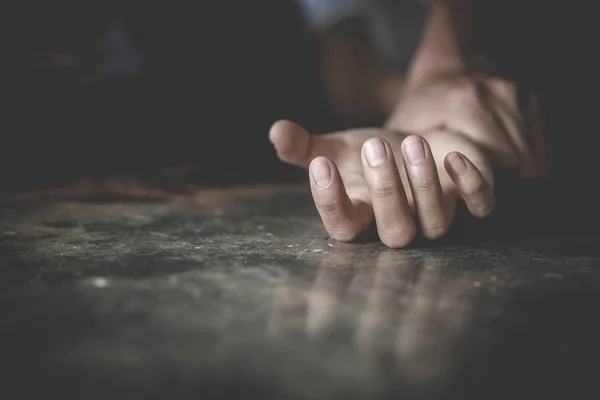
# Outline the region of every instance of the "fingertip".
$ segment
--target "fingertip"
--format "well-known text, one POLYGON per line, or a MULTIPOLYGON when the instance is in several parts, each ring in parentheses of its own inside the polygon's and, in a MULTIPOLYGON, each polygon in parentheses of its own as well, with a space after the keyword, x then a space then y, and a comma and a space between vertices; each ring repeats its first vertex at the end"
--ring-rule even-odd
POLYGON ((489 197, 486 202, 478 205, 467 204, 469 211, 474 217, 482 219, 490 216, 495 208, 495 197, 489 197))
POLYGON ((309 154, 310 146, 310 134, 301 126, 289 120, 280 120, 273 124, 269 133, 269 138, 275 148, 280 159, 286 162, 298 165, 305 164, 307 158, 309 154))
POLYGON ((378 167, 386 163, 388 160, 393 159, 393 153, 389 144, 385 139, 378 137, 371 137, 363 143, 361 150, 361 154, 363 159, 369 167, 374 168, 378 167))
POLYGON ((334 164, 328 158, 321 156, 315 158, 311 161, 309 165, 309 169, 311 180, 315 186, 319 189, 325 189, 329 187, 333 182, 336 175, 336 169, 334 164))
POLYGON ((389 231, 384 233, 380 233, 380 238, 383 244, 390 248, 395 249, 400 249, 408 247, 414 240, 416 236, 416 228, 414 224, 412 224, 412 227, 405 228, 399 231, 389 231))
POLYGON ((454 152, 447 155, 444 161, 445 167, 456 187, 460 195, 465 202, 470 213, 477 218, 485 218, 491 214, 495 206, 495 200, 491 180, 486 178, 482 171, 470 161, 468 157, 458 152, 454 152))
POLYGON ((373 136, 368 139, 364 142, 362 146, 362 150, 365 151, 369 148, 368 147, 381 144, 382 145, 386 148, 386 150, 390 148, 389 142, 384 138, 382 137, 377 136, 373 136))
POLYGON ((452 176, 459 177, 464 175, 468 172, 470 168, 469 164, 471 164, 465 156, 460 153, 455 151, 450 153, 445 157, 444 162, 444 166, 447 172, 452 176))
POLYGON ((356 241, 359 236, 360 232, 359 230, 356 230, 352 231, 348 231, 340 232, 332 231, 328 231, 332 238, 339 242, 344 243, 351 243, 355 241, 356 241))
POLYGON ((315 163, 325 163, 329 164, 330 163, 334 164, 330 159, 324 156, 317 156, 311 160, 310 165, 314 164, 315 163))
POLYGON ((422 137, 416 134, 412 134, 405 138, 402 142, 401 147, 403 151, 404 159, 409 165, 414 167, 419 166, 426 162, 427 159, 431 157, 431 151, 428 142, 422 137))
POLYGON ((269 131, 269 137, 270 141, 274 144, 278 142, 281 138, 283 136, 287 135, 287 131, 295 129, 295 124, 294 122, 287 120, 277 120, 271 127, 269 131))
POLYGON ((319 156, 312 160, 309 166, 310 183, 313 200, 320 215, 325 228, 331 237, 341 242, 350 242, 355 240, 363 229, 369 213, 364 208, 368 206, 358 199, 355 203, 350 199, 335 163, 326 157, 319 156))
POLYGON ((429 144, 425 138, 417 134, 410 134, 403 139, 401 145, 403 147, 409 144, 413 141, 415 141, 422 142, 424 146, 429 146, 429 144))

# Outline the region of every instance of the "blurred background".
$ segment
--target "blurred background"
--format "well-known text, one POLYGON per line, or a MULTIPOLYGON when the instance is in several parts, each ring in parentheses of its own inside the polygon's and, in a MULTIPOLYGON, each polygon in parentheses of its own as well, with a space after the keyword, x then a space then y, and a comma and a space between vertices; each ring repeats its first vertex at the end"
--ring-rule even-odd
MULTIPOLYGON (((176 0, 168 2, 132 0, 10 0, 3 3, 1 15, 0 110, 0 183, 3 190, 52 184, 75 178, 126 175, 145 177, 169 177, 166 182, 175 182, 174 175, 191 175, 204 184, 235 183, 301 178, 305 174, 277 162, 266 133, 276 119, 291 118, 316 133, 382 123, 400 94, 405 71, 418 41, 427 13, 426 2, 415 0, 238 0, 207 2, 176 0)), ((482 35, 477 39, 497 56, 487 68, 522 82, 543 95, 544 106, 555 120, 548 124, 561 133, 555 143, 566 135, 594 141, 592 133, 598 62, 595 46, 595 17, 581 1, 553 4, 537 0, 480 2, 482 35)), ((558 160, 583 161, 581 146, 570 149, 561 142, 558 160)))

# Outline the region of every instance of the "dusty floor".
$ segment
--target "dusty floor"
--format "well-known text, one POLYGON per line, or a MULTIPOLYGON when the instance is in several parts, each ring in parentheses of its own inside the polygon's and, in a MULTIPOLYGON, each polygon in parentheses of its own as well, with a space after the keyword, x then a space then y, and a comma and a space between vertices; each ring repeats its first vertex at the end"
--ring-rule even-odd
POLYGON ((579 398, 577 392, 593 388, 599 351, 600 257, 594 238, 574 244, 564 239, 516 241, 481 240, 472 245, 457 241, 399 251, 388 250, 377 243, 341 244, 326 237, 304 187, 258 187, 201 191, 192 197, 147 201, 129 201, 104 199, 29 201, 4 205, 0 221, 0 361, 6 393, 18 394, 1 398, 28 398, 38 394, 73 398, 176 398, 373 399, 404 395, 414 398, 504 398, 521 394, 579 398))

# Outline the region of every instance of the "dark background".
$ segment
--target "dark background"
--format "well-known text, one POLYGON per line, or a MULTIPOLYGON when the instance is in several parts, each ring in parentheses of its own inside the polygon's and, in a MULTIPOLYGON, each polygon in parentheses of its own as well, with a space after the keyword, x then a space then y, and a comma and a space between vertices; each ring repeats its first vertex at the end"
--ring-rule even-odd
POLYGON ((277 166, 268 139, 268 128, 278 118, 292 118, 315 130, 326 130, 327 111, 319 87, 311 41, 298 9, 292 2, 275 0, 219 2, 203 2, 181 0, 170 2, 120 1, 13 1, 4 15, 7 19, 3 67, 2 146, 3 179, 15 184, 24 179, 44 182, 51 176, 123 173, 136 173, 166 166, 193 164, 215 175, 222 173, 259 175, 277 166), (117 56, 107 43, 116 23, 125 34, 128 48, 121 52, 136 56, 137 67, 107 72, 105 65, 117 56), (49 58, 56 53, 69 54, 69 65, 53 67, 49 58))
MULTIPOLYGON (((74 177, 125 174, 152 176, 164 166, 195 165, 195 179, 208 184, 259 181, 302 176, 277 162, 267 138, 268 127, 278 118, 291 118, 317 133, 345 127, 334 118, 325 99, 317 69, 315 42, 294 2, 277 0, 209 2, 178 0, 169 2, 92 0, 12 1, 2 4, 2 39, 0 131, 1 188, 47 185, 74 177)), ((496 73, 507 75, 541 95, 551 139, 556 176, 565 184, 581 190, 595 169, 596 127, 594 120, 598 84, 595 18, 583 1, 554 4, 537 0, 521 1, 474 2, 481 12, 481 35, 476 40, 496 55, 496 73)))

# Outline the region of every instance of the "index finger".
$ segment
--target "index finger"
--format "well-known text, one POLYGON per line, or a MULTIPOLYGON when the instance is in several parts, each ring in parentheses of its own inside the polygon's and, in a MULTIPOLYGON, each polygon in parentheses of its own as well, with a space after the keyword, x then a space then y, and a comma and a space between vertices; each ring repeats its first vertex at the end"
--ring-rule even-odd
POLYGON ((347 192, 335 163, 324 157, 317 157, 309 165, 310 177, 310 184, 314 202, 326 229, 333 238, 339 241, 345 242, 353 240, 373 222, 373 210, 368 198, 354 194, 352 201, 347 192))

